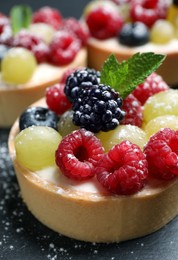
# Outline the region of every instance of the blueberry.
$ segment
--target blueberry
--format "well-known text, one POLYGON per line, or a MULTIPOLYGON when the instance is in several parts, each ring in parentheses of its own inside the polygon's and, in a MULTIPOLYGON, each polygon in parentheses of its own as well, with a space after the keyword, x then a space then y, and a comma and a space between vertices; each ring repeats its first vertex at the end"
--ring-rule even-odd
POLYGON ((1 44, 0 45, 0 69, 1 67, 1 62, 4 57, 10 48, 5 45, 1 44))
POLYGON ((20 130, 22 130, 28 127, 33 125, 38 126, 47 126, 55 129, 57 131, 59 118, 57 114, 47 108, 41 107, 29 107, 31 108, 27 108, 21 115, 19 121, 19 126, 20 130))
POLYGON ((118 37, 121 44, 131 47, 138 46, 146 44, 149 40, 149 30, 146 25, 141 22, 137 22, 133 23, 126 23, 122 28, 118 37))

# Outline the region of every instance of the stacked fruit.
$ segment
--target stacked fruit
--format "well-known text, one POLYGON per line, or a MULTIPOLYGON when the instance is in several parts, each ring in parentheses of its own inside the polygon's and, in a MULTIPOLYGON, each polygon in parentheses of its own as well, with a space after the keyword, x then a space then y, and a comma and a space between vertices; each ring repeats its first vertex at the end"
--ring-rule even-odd
POLYGON ((64 19, 59 11, 55 8, 45 7, 41 8, 33 13, 30 7, 26 6, 14 6, 10 13, 10 18, 2 14, 0 16, 0 50, 1 66, 2 78, 6 83, 22 84, 28 81, 31 77, 36 68, 38 63, 49 63, 55 66, 61 66, 66 65, 73 61, 73 60, 79 51, 86 43, 88 35, 88 31, 74 18, 70 18, 64 19))
POLYGON ((105 63, 101 72, 86 68, 82 68, 75 71, 71 70, 66 73, 60 83, 47 89, 46 94, 46 102, 49 107, 36 107, 28 108, 20 117, 20 132, 15 138, 16 158, 21 165, 32 171, 36 171, 56 164, 64 175, 77 181, 86 180, 95 175, 100 183, 112 194, 130 195, 140 191, 149 180, 149 176, 169 180, 174 178, 178 173, 178 152, 178 120, 177 109, 178 105, 177 90, 170 89, 160 76, 153 72, 163 61, 165 56, 151 53, 137 54, 120 64, 112 54, 105 63))
POLYGON ((160 0, 126 0, 122 1, 118 0, 106 0, 100 1, 94 0, 85 8, 84 13, 84 18, 91 34, 91 36, 101 40, 107 39, 113 37, 117 37, 118 41, 122 44, 130 47, 139 46, 145 44, 150 41, 157 44, 165 44, 175 37, 177 28, 176 24, 172 23, 172 19, 169 14, 170 5, 170 1, 160 0))

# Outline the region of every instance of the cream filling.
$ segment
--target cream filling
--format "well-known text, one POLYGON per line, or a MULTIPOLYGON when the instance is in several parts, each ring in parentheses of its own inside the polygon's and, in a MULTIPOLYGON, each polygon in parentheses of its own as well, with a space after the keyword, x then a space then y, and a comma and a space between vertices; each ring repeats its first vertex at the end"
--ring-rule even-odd
POLYGON ((53 183, 54 185, 63 187, 67 189, 70 189, 81 192, 94 193, 101 193, 106 192, 104 189, 97 180, 96 177, 83 181, 76 181, 71 179, 67 177, 63 174, 60 171, 57 167, 49 167, 36 172, 36 174, 41 180, 46 181, 50 183, 53 183))
MULTIPOLYGON (((71 179, 67 177, 61 173, 58 167, 54 166, 55 167, 49 167, 35 172, 35 175, 41 180, 39 181, 43 181, 44 185, 51 183, 58 187, 59 191, 62 192, 61 189, 62 188, 67 190, 71 190, 82 193, 89 193, 97 195, 109 195, 109 194, 104 187, 100 184, 96 178, 96 177, 83 181, 76 181, 71 179)), ((155 178, 151 178, 153 179, 149 179, 147 185, 139 192, 134 195, 140 197, 151 196, 154 194, 161 192, 162 189, 168 187, 168 185, 175 181, 169 181, 159 180, 155 178)))
POLYGON ((151 42, 148 42, 148 43, 141 46, 135 47, 130 47, 120 44, 118 40, 115 38, 113 38, 105 40, 99 40, 92 38, 90 38, 90 43, 96 45, 100 47, 98 48, 108 49, 106 50, 112 53, 113 52, 134 52, 132 53, 139 52, 154 52, 165 53, 178 52, 178 39, 172 39, 169 43, 165 44, 155 44, 151 42))

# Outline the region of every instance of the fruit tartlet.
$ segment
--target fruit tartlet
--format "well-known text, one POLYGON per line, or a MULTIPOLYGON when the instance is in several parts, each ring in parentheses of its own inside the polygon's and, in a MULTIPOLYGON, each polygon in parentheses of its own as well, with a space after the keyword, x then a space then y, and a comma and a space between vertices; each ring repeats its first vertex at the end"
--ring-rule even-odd
POLYGON ((88 32, 79 21, 72 17, 64 19, 61 14, 57 9, 46 6, 32 13, 31 7, 22 5, 24 6, 15 6, 11 9, 9 17, 1 13, 0 16, 0 56, 1 60, 0 83, 0 127, 10 127, 21 112, 29 105, 44 96, 46 87, 59 82, 63 73, 69 68, 75 68, 86 65, 87 54, 86 53, 86 44, 88 36, 88 32))
POLYGON ((88 4, 84 10, 82 17, 88 26, 91 36, 88 42, 88 65, 96 70, 100 70, 103 63, 109 55, 110 53, 114 53, 118 60, 120 61, 127 59, 135 53, 140 52, 148 52, 161 53, 167 56, 163 64, 158 70, 158 74, 162 76, 165 81, 171 86, 176 86, 178 83, 178 74, 175 68, 178 67, 178 42, 177 31, 178 5, 177 1, 163 0, 107 0, 99 1, 95 0, 88 4))
POLYGON ((53 230, 67 236, 80 240, 94 242, 117 242, 140 237, 151 233, 161 228, 178 214, 178 198, 177 194, 178 184, 178 153, 178 91, 169 88, 162 78, 154 72, 163 61, 165 56, 151 53, 137 54, 125 62, 118 63, 114 55, 110 56, 104 64, 102 72, 87 68, 82 68, 66 74, 61 84, 53 85, 47 89, 45 97, 26 109, 12 127, 9 137, 9 151, 12 158, 23 199, 31 213, 41 222, 53 230))

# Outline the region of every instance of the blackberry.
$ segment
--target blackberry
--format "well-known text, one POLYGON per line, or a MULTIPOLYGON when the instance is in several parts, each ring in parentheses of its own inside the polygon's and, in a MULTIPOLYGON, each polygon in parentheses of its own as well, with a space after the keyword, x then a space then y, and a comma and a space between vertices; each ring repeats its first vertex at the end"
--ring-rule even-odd
POLYGON ((78 98, 74 102, 72 108, 74 112, 73 117, 73 123, 76 125, 86 129, 93 132, 99 132, 100 130, 104 131, 108 131, 117 127, 120 121, 124 118, 125 112, 121 110, 122 100, 117 92, 116 92, 108 86, 103 84, 93 85, 88 88, 81 88, 78 94, 78 98))
POLYGON ((73 102, 74 100, 74 99, 78 97, 78 93, 81 88, 89 88, 90 86, 99 84, 100 80, 100 72, 93 69, 85 68, 83 69, 79 69, 74 72, 69 76, 68 77, 66 81, 66 85, 64 89, 64 92, 70 101, 73 102))

